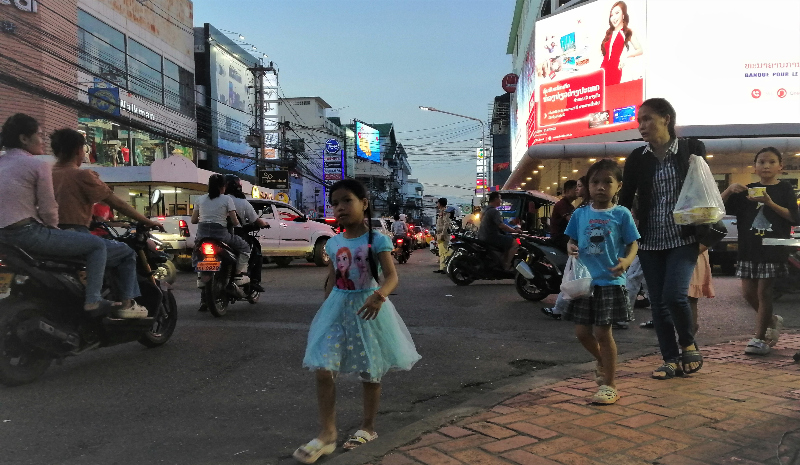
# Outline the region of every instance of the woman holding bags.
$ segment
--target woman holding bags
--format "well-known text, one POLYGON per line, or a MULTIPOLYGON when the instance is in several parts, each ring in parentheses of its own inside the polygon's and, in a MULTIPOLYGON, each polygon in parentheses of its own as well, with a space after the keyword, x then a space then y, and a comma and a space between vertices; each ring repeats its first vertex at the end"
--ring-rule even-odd
POLYGON ((705 158, 705 148, 701 141, 678 139, 675 133, 676 112, 670 103, 662 98, 653 98, 642 102, 637 117, 640 134, 647 145, 636 149, 626 159, 619 204, 633 210, 639 221, 640 242, 639 257, 649 290, 653 321, 664 363, 653 371, 652 378, 667 379, 696 372, 702 368, 703 360, 694 340, 692 314, 687 295, 689 284, 697 259, 699 250, 693 227, 678 226, 673 219, 673 212, 689 169, 689 159, 692 154, 705 158), (634 210, 634 199, 638 205, 634 210))

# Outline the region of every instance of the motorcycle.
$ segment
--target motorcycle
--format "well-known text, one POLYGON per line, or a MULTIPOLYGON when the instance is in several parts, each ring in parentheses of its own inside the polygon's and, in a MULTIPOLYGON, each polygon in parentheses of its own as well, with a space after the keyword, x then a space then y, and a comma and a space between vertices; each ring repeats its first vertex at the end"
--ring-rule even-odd
POLYGON ((391 254, 397 259, 398 263, 403 264, 407 262, 410 257, 411 253, 410 240, 407 235, 405 236, 397 235, 393 237, 393 242, 394 248, 391 254))
POLYGON ((539 301, 551 294, 557 294, 560 290, 561 283, 568 256, 565 252, 555 246, 547 239, 534 236, 525 236, 523 240, 524 246, 520 248, 521 259, 516 266, 518 273, 515 278, 515 286, 519 295, 530 301, 539 301))
MULTIPOLYGON (((500 246, 477 239, 471 234, 454 234, 450 244, 451 253, 446 264, 446 272, 450 278, 456 285, 465 286, 476 280, 491 280, 514 279, 517 273, 515 270, 505 270, 503 266, 503 252, 500 246)), ((515 257, 514 262, 521 260, 526 252, 521 246, 515 257)), ((521 235, 514 234, 514 239, 521 243, 521 235)))
MULTIPOLYGON (((0 301, 0 383, 10 387, 32 382, 44 373, 55 359, 60 365, 65 357, 78 355, 93 349, 136 341, 149 348, 159 347, 167 342, 174 332, 177 321, 177 304, 170 288, 155 278, 150 263, 155 260, 147 243, 151 236, 148 229, 139 223, 120 235, 106 225, 110 239, 125 243, 136 251, 138 280, 142 295, 135 300, 148 309, 148 317, 140 319, 118 319, 109 315, 111 310, 87 311, 83 310, 85 291, 83 282, 85 274, 85 261, 73 258, 42 256, 8 244, 0 244, 0 294, 8 292, 9 296, 0 301)), ((106 277, 102 296, 107 297, 115 287, 114 280, 106 277)))
MULTIPOLYGON (((201 290, 201 296, 204 307, 216 317, 223 317, 227 312, 228 305, 240 301, 246 301, 252 304, 258 303, 260 292, 250 283, 239 286, 234 282, 237 259, 237 254, 232 248, 219 239, 204 238, 197 241, 193 254, 193 262, 198 275, 198 286, 201 290)), ((245 232, 249 234, 256 233, 259 228, 255 225, 248 225, 243 228, 245 232)))

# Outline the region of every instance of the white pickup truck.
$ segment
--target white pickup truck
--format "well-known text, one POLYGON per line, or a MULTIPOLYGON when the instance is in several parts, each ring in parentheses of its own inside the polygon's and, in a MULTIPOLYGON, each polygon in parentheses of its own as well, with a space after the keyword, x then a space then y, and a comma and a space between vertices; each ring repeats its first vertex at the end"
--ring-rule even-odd
MULTIPOLYGON (((269 224, 270 228, 261 229, 258 236, 265 261, 275 262, 279 267, 285 267, 295 258, 303 258, 319 266, 328 266, 329 259, 324 249, 326 241, 335 235, 333 228, 327 224, 311 221, 299 211, 290 205, 272 200, 248 199, 258 215, 269 224)), ((173 262, 180 270, 191 271, 191 254, 195 244, 197 225, 191 223, 191 216, 171 216, 156 218, 165 227, 166 233, 155 232, 154 235, 165 244, 173 262)))

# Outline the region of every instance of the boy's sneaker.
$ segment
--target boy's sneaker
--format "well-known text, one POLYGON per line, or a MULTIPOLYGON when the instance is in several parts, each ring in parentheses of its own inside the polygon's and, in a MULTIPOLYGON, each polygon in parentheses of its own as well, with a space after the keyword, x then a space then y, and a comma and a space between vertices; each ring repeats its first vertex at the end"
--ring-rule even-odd
POLYGON ((542 313, 543 313, 551 318, 556 320, 560 320, 561 318, 561 314, 559 313, 555 313, 555 307, 545 307, 541 308, 542 313))
POLYGON ((774 315, 774 326, 767 329, 765 335, 765 341, 769 347, 774 347, 777 343, 779 339, 780 333, 783 326, 783 318, 778 315, 774 315))
POLYGON ((770 353, 770 347, 762 339, 753 338, 749 342, 745 350, 745 354, 752 355, 766 355, 770 353))
POLYGON ((146 308, 134 302, 130 307, 118 309, 115 313, 116 318, 128 319, 140 319, 148 317, 148 312, 146 308))
POLYGON ((240 275, 238 275, 234 277, 233 282, 235 284, 238 286, 242 286, 249 283, 250 279, 248 275, 244 274, 240 275))

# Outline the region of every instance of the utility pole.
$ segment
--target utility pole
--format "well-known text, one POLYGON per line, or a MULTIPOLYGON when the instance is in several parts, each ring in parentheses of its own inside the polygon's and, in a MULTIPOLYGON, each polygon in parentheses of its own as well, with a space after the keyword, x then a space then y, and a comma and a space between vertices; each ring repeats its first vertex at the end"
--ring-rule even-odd
POLYGON ((247 141, 250 146, 255 148, 256 179, 256 183, 260 185, 260 177, 265 165, 262 161, 264 158, 266 143, 265 118, 265 111, 264 84, 266 73, 272 72, 277 77, 277 73, 272 61, 266 67, 260 60, 257 65, 247 69, 252 73, 254 80, 253 86, 255 98, 254 119, 254 124, 251 128, 247 141))

